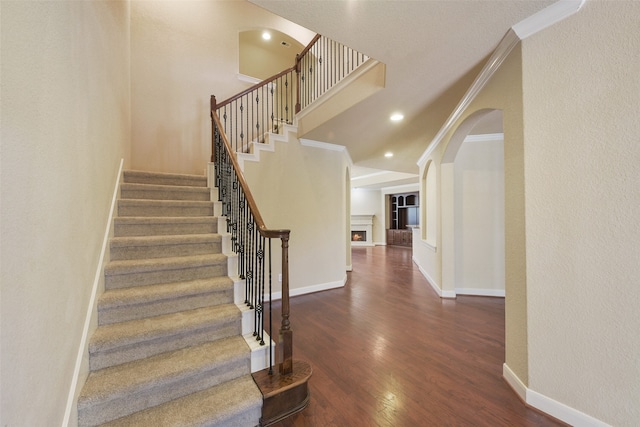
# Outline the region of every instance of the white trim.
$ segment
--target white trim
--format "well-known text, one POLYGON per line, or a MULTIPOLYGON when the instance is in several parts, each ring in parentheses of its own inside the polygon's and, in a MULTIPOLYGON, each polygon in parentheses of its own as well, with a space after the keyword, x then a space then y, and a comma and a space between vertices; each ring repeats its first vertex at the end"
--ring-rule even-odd
MULTIPOLYGON (((344 279, 340 281, 331 282, 320 284, 299 288, 290 289, 290 297, 301 295, 339 288, 345 286, 347 279, 346 273, 344 279)), ((276 301, 282 299, 282 291, 272 292, 272 300, 276 301)))
POLYGON ((504 141, 504 133, 493 133, 491 134, 485 134, 467 135, 463 142, 476 142, 499 141, 504 141))
POLYGON ((428 157, 439 145, 443 140, 445 135, 452 129, 456 121, 461 117, 463 113, 506 59, 512 50, 520 41, 520 40, 514 31, 510 29, 505 35, 496 48, 490 58, 445 123, 436 135, 420 158, 417 163, 420 167, 424 166, 428 157))
POLYGON ((587 0, 561 0, 530 16, 512 27, 517 36, 522 40, 553 25, 558 22, 578 12, 587 0))
POLYGON ((83 330, 75 365, 74 372, 70 386, 65 413, 62 425, 64 427, 69 425, 72 409, 75 403, 75 394, 79 379, 81 366, 84 358, 87 353, 88 344, 87 344, 89 332, 96 303, 96 299, 99 285, 103 277, 103 268, 113 220, 122 174, 124 159, 121 158, 108 217, 100 255, 93 282, 92 291, 87 309, 83 330))
POLYGON ((526 402, 526 396, 527 388, 523 382, 519 378, 508 366, 505 362, 503 365, 503 377, 507 383, 520 398, 524 402, 526 402))
POLYGON ((461 295, 481 296, 498 297, 505 297, 505 290, 495 289, 486 289, 464 288, 455 288, 456 294, 461 295))
POLYGON ((526 403, 529 405, 566 423, 573 426, 590 427, 609 427, 611 426, 593 417, 557 401, 532 390, 527 388, 526 397, 526 403))
POLYGON ((437 246, 433 243, 432 243, 427 240, 421 239, 420 241, 423 246, 433 252, 437 252, 437 246))
POLYGON ((417 162, 418 166, 422 167, 431 153, 436 149, 443 140, 445 135, 452 130, 454 124, 479 93, 508 56, 514 47, 522 40, 554 24, 579 11, 587 0, 561 0, 544 9, 520 22, 509 29, 492 54, 490 58, 454 110, 417 162))
POLYGON ((507 383, 522 400, 528 405, 572 426, 599 427, 609 427, 611 426, 593 417, 528 388, 508 366, 505 362, 503 365, 503 377, 507 383))
POLYGON ((419 191, 419 183, 402 184, 393 186, 383 187, 379 189, 383 195, 394 193, 419 191))
POLYGON ((346 146, 334 144, 301 138, 299 140, 301 145, 311 147, 317 148, 334 151, 338 151, 342 152, 347 151, 346 146))
POLYGON ((261 82, 264 80, 253 77, 239 73, 237 75, 238 80, 252 84, 256 84, 261 82))
POLYGON ((419 270, 427 280, 428 282, 440 298, 456 298, 456 294, 455 291, 443 291, 439 286, 435 280, 430 276, 428 272, 419 265, 415 256, 412 257, 415 264, 418 266, 419 270))

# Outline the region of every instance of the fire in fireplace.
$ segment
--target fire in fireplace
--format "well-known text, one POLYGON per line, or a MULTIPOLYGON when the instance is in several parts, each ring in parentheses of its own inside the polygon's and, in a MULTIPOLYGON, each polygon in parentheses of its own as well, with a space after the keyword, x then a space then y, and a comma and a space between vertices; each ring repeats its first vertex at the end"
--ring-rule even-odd
POLYGON ((354 242, 365 242, 366 240, 366 231, 351 231, 351 241, 354 242))

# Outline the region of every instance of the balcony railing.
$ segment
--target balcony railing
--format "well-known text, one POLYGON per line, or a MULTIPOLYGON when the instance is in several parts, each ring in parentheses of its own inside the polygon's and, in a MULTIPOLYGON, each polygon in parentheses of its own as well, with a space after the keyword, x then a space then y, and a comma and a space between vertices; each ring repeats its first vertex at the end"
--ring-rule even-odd
POLYGON ((292 124, 295 115, 318 99, 370 58, 365 55, 325 37, 316 35, 305 49, 297 55, 294 66, 271 77, 220 103, 212 96, 212 111, 216 111, 221 123, 221 127, 228 139, 234 152, 248 152, 251 143, 263 143, 268 133, 281 133, 284 124, 292 124))

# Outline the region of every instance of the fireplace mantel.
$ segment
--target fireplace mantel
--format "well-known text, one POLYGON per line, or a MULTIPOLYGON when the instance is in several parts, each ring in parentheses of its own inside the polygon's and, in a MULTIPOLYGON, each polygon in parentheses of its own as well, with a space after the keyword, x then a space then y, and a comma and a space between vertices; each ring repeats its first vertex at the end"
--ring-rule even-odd
POLYGON ((360 214, 358 215, 351 215, 351 242, 352 246, 374 246, 373 241, 373 214, 360 214))

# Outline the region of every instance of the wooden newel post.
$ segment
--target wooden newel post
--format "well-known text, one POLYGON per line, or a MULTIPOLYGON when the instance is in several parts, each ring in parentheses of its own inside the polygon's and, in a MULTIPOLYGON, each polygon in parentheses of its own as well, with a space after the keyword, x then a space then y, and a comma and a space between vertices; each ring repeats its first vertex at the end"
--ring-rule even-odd
POLYGON ((288 244, 289 238, 288 235, 281 238, 282 244, 282 320, 280 332, 280 340, 282 351, 282 357, 279 371, 281 375, 291 374, 293 370, 292 341, 292 331, 290 327, 289 281, 288 256, 288 244))
POLYGON ((215 124, 213 116, 213 114, 216 109, 217 103, 215 95, 211 95, 210 100, 210 114, 212 122, 212 135, 211 158, 211 163, 215 162, 215 128, 215 124))

